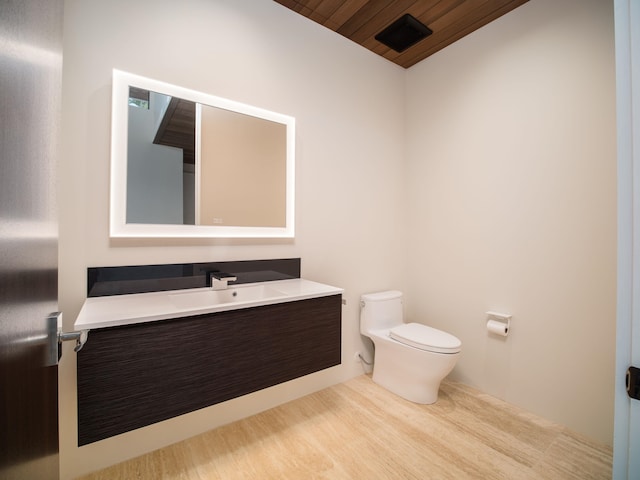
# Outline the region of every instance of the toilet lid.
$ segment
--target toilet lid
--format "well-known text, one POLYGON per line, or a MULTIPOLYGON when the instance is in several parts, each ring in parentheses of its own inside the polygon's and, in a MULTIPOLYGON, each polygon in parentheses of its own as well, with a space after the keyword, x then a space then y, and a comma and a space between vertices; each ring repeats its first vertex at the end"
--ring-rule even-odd
POLYGON ((395 327, 390 330, 390 337, 399 342, 424 350, 437 353, 458 353, 461 349, 461 341, 453 335, 422 324, 414 323, 408 323, 395 327))

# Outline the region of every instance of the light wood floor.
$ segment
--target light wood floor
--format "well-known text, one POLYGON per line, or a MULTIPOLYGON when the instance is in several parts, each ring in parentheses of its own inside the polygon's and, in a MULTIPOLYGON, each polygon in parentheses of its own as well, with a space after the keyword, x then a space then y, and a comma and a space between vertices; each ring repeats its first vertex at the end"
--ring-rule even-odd
POLYGON ((514 480, 611 479, 612 448, 597 444, 562 427, 532 415, 461 384, 443 382, 438 403, 431 405, 419 405, 408 402, 375 385, 369 376, 362 376, 251 417, 87 476, 84 480, 129 479, 223 479, 227 480, 246 479, 417 479, 497 479, 514 480))

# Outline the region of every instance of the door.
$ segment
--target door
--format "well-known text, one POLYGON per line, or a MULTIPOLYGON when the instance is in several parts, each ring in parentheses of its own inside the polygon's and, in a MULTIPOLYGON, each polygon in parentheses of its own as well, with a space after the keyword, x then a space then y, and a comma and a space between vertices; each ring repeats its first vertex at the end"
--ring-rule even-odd
POLYGON ((63 0, 0 0, 0 479, 59 479, 58 440, 58 372, 47 351, 47 316, 57 310, 57 229, 55 200, 55 172, 60 122, 63 0))
POLYGON ((616 69, 618 153, 618 281, 616 374, 614 452, 614 480, 640 479, 640 400, 628 398, 626 384, 626 371, 631 366, 640 367, 640 0, 615 0, 616 69))

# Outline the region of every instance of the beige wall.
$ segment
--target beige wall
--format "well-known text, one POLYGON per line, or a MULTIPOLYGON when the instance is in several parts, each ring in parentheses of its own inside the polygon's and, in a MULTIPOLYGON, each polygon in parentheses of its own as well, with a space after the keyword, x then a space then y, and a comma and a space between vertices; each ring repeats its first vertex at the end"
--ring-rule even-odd
POLYGON ((604 441, 610 441, 612 424, 615 261, 615 172, 612 20, 609 2, 535 0, 407 71, 268 0, 135 0, 66 0, 63 112, 63 152, 60 169, 60 306, 65 312, 65 328, 70 329, 85 297, 87 266, 302 257, 302 276, 346 288, 343 315, 343 365, 245 397, 80 448, 76 446, 75 356, 67 344, 60 369, 61 451, 62 479, 96 469, 196 434, 362 373, 352 354, 364 347, 358 331, 358 297, 365 292, 399 287, 407 292, 407 312, 416 319, 451 331, 462 338, 464 351, 455 377, 604 441), (244 242, 214 241, 110 241, 108 237, 108 198, 111 68, 117 68, 296 117, 296 237, 294 241, 244 242), (514 314, 513 334, 504 342, 485 336, 483 312, 490 308, 514 314))
POLYGON ((610 444, 612 436, 615 334, 616 174, 613 10, 611 2, 576 0, 534 0, 413 68, 407 74, 407 197, 409 218, 407 288, 408 313, 414 318, 455 333, 463 342, 463 353, 453 377, 610 444), (487 335, 484 314, 488 309, 513 314, 511 335, 506 340, 487 335))
POLYGON ((352 360, 354 350, 362 348, 358 331, 358 296, 365 291, 390 288, 400 283, 402 266, 393 253, 399 251, 402 237, 396 230, 396 212, 401 211, 401 156, 403 141, 403 70, 268 0, 257 1, 217 0, 109 0, 73 0, 65 2, 63 121, 63 153, 60 168, 60 306, 65 312, 65 327, 70 330, 86 294, 86 268, 92 266, 301 257, 303 277, 345 288, 348 304, 343 309, 343 365, 262 392, 78 449, 76 443, 75 356, 67 344, 60 369, 61 437, 61 469, 63 478, 112 464, 341 381, 362 372, 360 365, 352 360), (244 242, 110 242, 108 236, 108 208, 111 72, 115 68, 296 117, 297 143, 296 239, 292 241, 244 242))

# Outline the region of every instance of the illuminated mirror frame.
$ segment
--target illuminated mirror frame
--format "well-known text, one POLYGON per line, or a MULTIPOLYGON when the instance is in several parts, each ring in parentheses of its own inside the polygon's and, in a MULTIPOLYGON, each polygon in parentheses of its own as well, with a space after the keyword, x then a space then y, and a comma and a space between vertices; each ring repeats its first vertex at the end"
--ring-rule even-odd
POLYGON ((295 133, 295 119, 289 116, 272 112, 248 105, 113 69, 111 160, 110 205, 110 237, 115 238, 294 238, 295 133), (279 123, 286 126, 286 223, 284 227, 250 227, 203 225, 139 224, 126 222, 127 202, 128 105, 129 90, 131 86, 203 104, 279 123))

